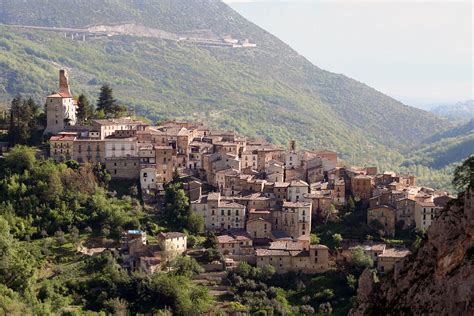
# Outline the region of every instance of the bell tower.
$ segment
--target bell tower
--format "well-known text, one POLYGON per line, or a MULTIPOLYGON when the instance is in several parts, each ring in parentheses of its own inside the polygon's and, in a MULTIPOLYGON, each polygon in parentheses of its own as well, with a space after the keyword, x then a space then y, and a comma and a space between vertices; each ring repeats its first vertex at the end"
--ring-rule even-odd
POLYGON ((67 71, 62 68, 59 72, 59 89, 58 93, 47 96, 46 103, 47 125, 44 134, 55 134, 64 131, 67 126, 74 125, 76 124, 76 104, 71 95, 67 71))

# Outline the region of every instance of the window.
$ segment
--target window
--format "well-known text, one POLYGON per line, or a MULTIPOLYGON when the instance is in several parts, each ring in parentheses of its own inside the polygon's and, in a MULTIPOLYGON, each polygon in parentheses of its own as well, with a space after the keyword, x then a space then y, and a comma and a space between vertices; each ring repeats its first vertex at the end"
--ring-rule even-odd
POLYGON ((146 178, 148 176, 146 172, 142 175, 146 178))
POLYGON ((221 216, 224 216, 225 214, 225 210, 221 210, 221 216))

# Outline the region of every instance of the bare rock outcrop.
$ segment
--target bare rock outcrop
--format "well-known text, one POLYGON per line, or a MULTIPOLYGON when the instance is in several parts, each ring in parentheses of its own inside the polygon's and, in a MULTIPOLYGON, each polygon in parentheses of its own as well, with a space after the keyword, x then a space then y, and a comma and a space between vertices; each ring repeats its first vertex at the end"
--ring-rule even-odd
POLYGON ((426 238, 418 250, 395 267, 393 273, 381 279, 381 283, 375 283, 366 270, 359 279, 358 305, 350 311, 350 315, 474 315, 474 191, 472 190, 447 207, 433 223, 429 229, 426 238))

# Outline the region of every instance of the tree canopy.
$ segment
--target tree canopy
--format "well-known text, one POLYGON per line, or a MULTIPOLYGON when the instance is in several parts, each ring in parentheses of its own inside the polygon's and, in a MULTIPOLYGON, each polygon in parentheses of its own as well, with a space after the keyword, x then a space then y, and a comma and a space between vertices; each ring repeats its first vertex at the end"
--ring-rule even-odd
POLYGON ((467 159, 459 166, 455 169, 452 183, 456 190, 460 192, 468 189, 469 188, 474 188, 474 155, 472 155, 467 159))
POLYGON ((118 117, 126 111, 125 107, 118 104, 117 100, 113 96, 113 89, 107 84, 105 84, 101 87, 99 97, 97 103, 97 111, 101 112, 108 118, 118 117))

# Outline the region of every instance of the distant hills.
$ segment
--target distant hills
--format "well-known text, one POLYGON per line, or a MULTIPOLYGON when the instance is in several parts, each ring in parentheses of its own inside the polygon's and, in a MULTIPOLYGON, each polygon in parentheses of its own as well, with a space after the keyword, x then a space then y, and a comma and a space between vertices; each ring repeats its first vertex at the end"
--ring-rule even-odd
POLYGON ((452 172, 455 166, 459 164, 467 157, 474 154, 474 120, 471 120, 470 122, 434 135, 425 140, 419 145, 413 148, 406 153, 407 158, 401 166, 409 168, 415 166, 419 174, 425 173, 426 182, 434 185, 436 182, 441 183, 447 183, 447 180, 450 180, 452 172), (436 174, 431 173, 432 170, 437 170, 436 174), (448 178, 443 180, 443 173, 448 178))
POLYGON ((444 117, 448 118, 453 119, 465 120, 474 119, 474 100, 467 100, 467 101, 451 104, 447 104, 439 105, 430 110, 433 114, 444 117))
POLYGON ((110 83, 118 99, 141 114, 153 120, 172 118, 197 120, 222 128, 234 129, 243 134, 262 137, 285 146, 290 139, 296 139, 301 147, 336 149, 345 161, 354 164, 373 164, 382 169, 395 169, 405 159, 400 152, 451 126, 447 121, 427 112, 410 107, 346 76, 325 71, 315 66, 277 38, 248 21, 219 0, 107 0, 42 0, 32 1, 0 0, 0 51, 0 99, 7 99, 19 93, 30 95, 43 103, 45 95, 55 89, 57 84, 57 69, 63 67, 70 70, 74 94, 85 93, 95 99, 101 83, 110 83), (11 25, 28 25, 77 28, 101 25, 116 25, 130 23, 174 33, 196 33, 247 39, 257 44, 256 48, 235 48, 186 45, 180 42, 135 36, 116 36, 99 38, 82 42, 65 38, 63 33, 19 28, 11 25))

